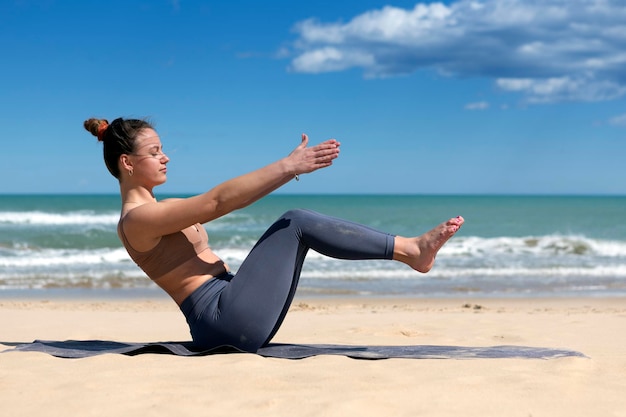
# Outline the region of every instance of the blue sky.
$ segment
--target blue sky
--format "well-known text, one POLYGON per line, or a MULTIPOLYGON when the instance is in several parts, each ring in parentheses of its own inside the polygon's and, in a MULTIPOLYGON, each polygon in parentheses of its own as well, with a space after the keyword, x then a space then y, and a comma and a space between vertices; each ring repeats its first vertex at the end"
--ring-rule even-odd
POLYGON ((303 177, 280 190, 285 193, 626 194, 626 8, 621 0, 464 0, 437 2, 393 1, 272 1, 114 0, 102 1, 8 0, 0 3, 0 137, 3 153, 1 193, 116 193, 119 187, 103 166, 100 144, 81 127, 85 118, 148 117, 155 123, 170 159, 167 182, 158 193, 195 193, 284 156, 298 144, 301 132, 307 132, 314 143, 333 136, 342 142, 342 155, 331 168, 303 177))

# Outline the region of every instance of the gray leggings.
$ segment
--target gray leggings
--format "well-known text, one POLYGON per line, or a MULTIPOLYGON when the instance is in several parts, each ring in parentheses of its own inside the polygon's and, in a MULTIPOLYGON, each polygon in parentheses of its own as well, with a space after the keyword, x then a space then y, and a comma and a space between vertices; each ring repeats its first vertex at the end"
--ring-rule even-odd
POLYGON ((333 258, 358 260, 369 259, 393 259, 394 236, 354 223, 327 216, 312 211, 299 209, 286 212, 268 229, 253 248, 235 275, 226 273, 209 280, 183 301, 180 307, 188 322, 195 346, 207 349, 223 346, 233 346, 244 351, 253 352, 268 343, 281 325, 293 299, 307 251, 311 249, 333 258))

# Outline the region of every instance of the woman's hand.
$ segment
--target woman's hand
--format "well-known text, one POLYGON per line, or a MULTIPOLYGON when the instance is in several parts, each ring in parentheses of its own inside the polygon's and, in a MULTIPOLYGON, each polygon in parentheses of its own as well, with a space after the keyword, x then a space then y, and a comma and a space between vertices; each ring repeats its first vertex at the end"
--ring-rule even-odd
POLYGON ((286 159, 292 170, 294 175, 305 173, 309 173, 322 168, 332 165, 332 161, 339 156, 339 149, 340 143, 334 139, 330 139, 312 147, 307 147, 308 143, 308 135, 302 134, 301 144, 292 151, 286 159))

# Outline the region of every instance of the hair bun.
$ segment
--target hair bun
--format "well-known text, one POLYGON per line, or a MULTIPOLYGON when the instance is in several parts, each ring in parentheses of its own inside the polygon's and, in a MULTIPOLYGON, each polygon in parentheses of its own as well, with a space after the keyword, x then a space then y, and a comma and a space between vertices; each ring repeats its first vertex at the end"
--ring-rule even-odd
POLYGON ((85 129, 91 133, 96 137, 97 137, 98 141, 103 141, 105 133, 109 125, 108 121, 105 119, 90 118, 84 122, 85 129))

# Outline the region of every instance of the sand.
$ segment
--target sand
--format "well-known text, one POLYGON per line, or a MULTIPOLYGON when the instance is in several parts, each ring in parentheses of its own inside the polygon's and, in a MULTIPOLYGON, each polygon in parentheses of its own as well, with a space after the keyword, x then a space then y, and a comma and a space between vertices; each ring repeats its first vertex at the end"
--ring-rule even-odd
MULTIPOLYGON (((626 298, 537 299, 347 299, 297 298, 274 342, 382 345, 432 345, 477 346, 514 345, 571 349, 588 356, 551 359, 412 359, 358 360, 337 356, 320 356, 300 360, 270 359, 251 354, 236 354, 195 357, 149 354, 129 356, 109 354, 80 359, 59 359, 43 353, 10 352, 0 354, 0 409, 3 416, 410 416, 586 416, 626 416, 626 298)), ((126 342, 148 342, 189 339, 185 320, 171 300, 159 299, 115 300, 11 299, 0 299, 0 350, 9 349, 16 343, 35 340, 99 339, 126 342)))

